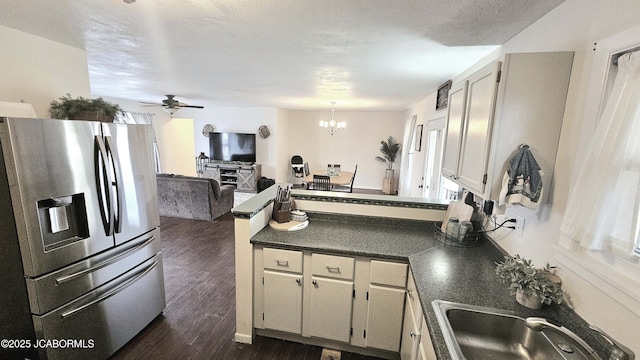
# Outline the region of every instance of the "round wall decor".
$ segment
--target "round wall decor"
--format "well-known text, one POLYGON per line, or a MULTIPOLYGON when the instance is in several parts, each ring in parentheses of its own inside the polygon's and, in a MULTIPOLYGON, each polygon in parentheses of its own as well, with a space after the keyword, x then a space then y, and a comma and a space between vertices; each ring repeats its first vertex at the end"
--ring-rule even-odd
POLYGON ((202 134, 206 137, 208 137, 210 132, 213 132, 215 128, 211 124, 207 124, 203 127, 202 132, 202 134))
POLYGON ((263 125, 259 127, 259 133, 260 137, 264 139, 270 136, 270 131, 266 125, 263 125))

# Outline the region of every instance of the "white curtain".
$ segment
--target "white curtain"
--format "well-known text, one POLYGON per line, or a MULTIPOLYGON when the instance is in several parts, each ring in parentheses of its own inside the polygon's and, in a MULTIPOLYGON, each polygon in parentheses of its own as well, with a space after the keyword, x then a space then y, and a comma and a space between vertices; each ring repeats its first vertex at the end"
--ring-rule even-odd
POLYGON ((413 140, 417 119, 417 115, 413 115, 406 123, 403 137, 401 153, 401 161, 399 179, 399 185, 398 196, 403 196, 407 197, 410 196, 412 173, 413 140))
POLYGON ((630 255, 637 241, 638 225, 638 210, 640 200, 640 52, 626 54, 619 58, 617 74, 611 91, 593 137, 586 150, 586 158, 577 180, 569 196, 566 212, 561 229, 562 233, 586 248, 596 250, 608 250, 630 255))

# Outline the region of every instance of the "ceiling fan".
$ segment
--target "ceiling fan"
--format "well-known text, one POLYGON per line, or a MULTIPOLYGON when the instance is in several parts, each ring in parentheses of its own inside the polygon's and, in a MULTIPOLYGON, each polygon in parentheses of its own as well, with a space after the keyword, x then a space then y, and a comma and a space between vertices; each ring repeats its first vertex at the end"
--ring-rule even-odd
POLYGON ((168 113, 172 115, 177 111, 182 108, 194 108, 203 109, 203 106, 189 105, 178 101, 178 100, 174 99, 175 95, 166 95, 166 99, 162 100, 162 104, 148 103, 143 103, 149 106, 162 106, 163 110, 168 113))

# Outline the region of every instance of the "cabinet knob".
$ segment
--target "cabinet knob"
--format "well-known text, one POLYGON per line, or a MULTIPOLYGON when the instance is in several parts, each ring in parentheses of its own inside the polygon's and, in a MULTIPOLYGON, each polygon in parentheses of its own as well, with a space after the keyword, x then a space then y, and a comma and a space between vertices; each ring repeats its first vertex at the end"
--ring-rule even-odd
POLYGON ((312 283, 314 286, 317 286, 317 281, 315 280, 313 280, 312 283))
POLYGON ((302 279, 298 278, 296 279, 296 283, 301 284, 301 280, 302 279))
POLYGON ((410 335, 411 337, 415 337, 420 335, 419 333, 412 331, 411 330, 410 335))
POLYGON ((409 297, 409 298, 413 300, 413 295, 412 290, 408 289, 407 292, 407 293, 409 297))

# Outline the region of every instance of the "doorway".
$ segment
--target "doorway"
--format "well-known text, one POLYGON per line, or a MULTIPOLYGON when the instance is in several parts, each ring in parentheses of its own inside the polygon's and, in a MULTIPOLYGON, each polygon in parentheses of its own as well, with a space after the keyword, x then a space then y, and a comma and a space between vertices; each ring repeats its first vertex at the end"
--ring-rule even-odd
POLYGON ((446 199, 446 191, 443 186, 441 172, 444 138, 444 134, 446 123, 446 116, 441 117, 428 121, 426 125, 426 153, 423 177, 422 192, 422 198, 439 199, 446 199))

